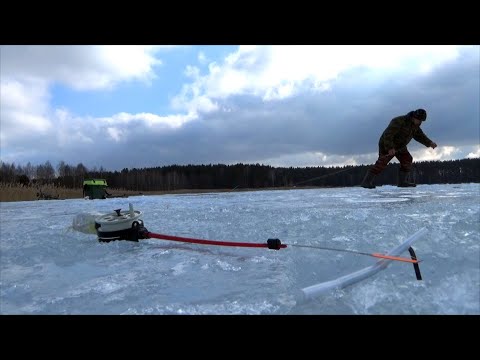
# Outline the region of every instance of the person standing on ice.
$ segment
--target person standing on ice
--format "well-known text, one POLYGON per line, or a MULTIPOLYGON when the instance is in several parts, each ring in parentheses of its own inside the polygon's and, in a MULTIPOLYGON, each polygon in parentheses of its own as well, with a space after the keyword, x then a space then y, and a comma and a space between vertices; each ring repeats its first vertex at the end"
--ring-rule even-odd
POLYGON ((384 170, 394 156, 400 161, 400 168, 398 176, 398 187, 415 187, 416 185, 407 180, 411 169, 413 159, 407 148, 408 143, 413 139, 427 147, 436 148, 437 144, 428 138, 424 133, 420 127, 421 123, 427 119, 427 112, 423 109, 419 109, 411 111, 407 114, 393 118, 388 126, 384 131, 379 140, 379 156, 376 162, 367 172, 361 184, 362 187, 370 189, 375 188, 374 179, 378 175, 384 170))

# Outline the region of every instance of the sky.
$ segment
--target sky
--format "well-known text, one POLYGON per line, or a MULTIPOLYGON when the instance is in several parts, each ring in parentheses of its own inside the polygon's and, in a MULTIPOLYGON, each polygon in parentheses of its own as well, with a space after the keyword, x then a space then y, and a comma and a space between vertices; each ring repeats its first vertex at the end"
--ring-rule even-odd
POLYGON ((109 171, 170 165, 258 163, 278 167, 335 166, 373 164, 377 157, 378 139, 392 118, 419 108, 427 109, 428 116, 422 127, 427 136, 439 146, 435 149, 427 148, 413 140, 408 147, 415 161, 446 160, 480 157, 480 45, 431 45, 352 46, 340 45, 208 46, 74 45, 19 45, 0 46, 0 161, 18 165, 51 163, 54 167, 61 161, 74 166, 81 163, 89 169, 102 167, 109 171))

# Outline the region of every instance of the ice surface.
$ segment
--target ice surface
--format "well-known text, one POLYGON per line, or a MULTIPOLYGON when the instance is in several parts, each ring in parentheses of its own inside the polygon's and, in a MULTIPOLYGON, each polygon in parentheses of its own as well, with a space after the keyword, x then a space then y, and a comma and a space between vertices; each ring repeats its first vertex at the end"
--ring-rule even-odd
POLYGON ((375 189, 349 188, 240 192, 130 197, 100 200, 50 200, 0 203, 0 314, 480 314, 480 184, 455 185, 420 185, 415 188, 379 187, 375 189), (374 276, 340 290, 334 290, 303 304, 296 301, 300 289, 352 273, 375 263, 379 259, 349 253, 291 246, 277 251, 264 248, 244 248, 190 244, 153 239, 142 240, 138 243, 123 241, 99 243, 90 228, 82 232, 73 229, 73 220, 77 214, 104 214, 119 208, 128 211, 129 203, 142 212, 146 228, 156 233, 213 240, 265 243, 268 238, 279 238, 283 243, 385 253, 425 226, 427 233, 412 246, 419 258, 423 281, 417 281, 412 264, 396 262, 374 276))

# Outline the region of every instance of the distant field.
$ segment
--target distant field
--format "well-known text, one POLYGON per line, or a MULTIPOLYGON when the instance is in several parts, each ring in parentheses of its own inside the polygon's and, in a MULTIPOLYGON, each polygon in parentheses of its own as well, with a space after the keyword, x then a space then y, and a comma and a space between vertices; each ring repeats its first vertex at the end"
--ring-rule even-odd
MULTIPOLYGON (((17 201, 28 201, 44 199, 51 200, 59 200, 79 198, 83 198, 83 193, 82 189, 70 189, 62 187, 56 187, 51 185, 47 185, 39 187, 23 186, 19 184, 8 184, 0 183, 0 202, 17 201)), ((133 191, 114 189, 109 188, 108 192, 114 196, 120 196, 125 195, 130 196, 135 195, 139 195, 139 191, 133 191)))
MULTIPOLYGON (((42 199, 61 200, 67 199, 82 198, 82 189, 70 189, 49 185, 39 187, 23 186, 19 184, 10 184, 0 183, 0 202, 6 202, 29 201, 42 199)), ((273 188, 249 189, 218 189, 214 190, 210 189, 202 190, 192 190, 186 189, 182 190, 162 191, 148 191, 142 192, 108 188, 108 192, 114 196, 125 196, 148 195, 177 194, 190 193, 224 192, 237 191, 271 190, 273 190, 273 188)), ((274 188, 279 190, 285 190, 291 188, 274 188)))

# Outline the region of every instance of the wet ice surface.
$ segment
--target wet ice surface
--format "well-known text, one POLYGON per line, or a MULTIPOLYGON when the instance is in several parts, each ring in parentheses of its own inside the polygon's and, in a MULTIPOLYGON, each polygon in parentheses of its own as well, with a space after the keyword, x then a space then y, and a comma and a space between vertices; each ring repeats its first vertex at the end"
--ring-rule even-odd
POLYGON ((0 314, 480 314, 480 184, 461 184, 457 185, 422 185, 408 189, 384 186, 375 189, 351 188, 240 192, 135 197, 100 200, 33 201, 0 204, 1 257, 0 266, 0 314), (142 212, 146 228, 155 233, 215 240, 264 243, 270 238, 279 238, 283 243, 385 253, 423 227, 429 231, 412 245, 419 259, 423 280, 417 282, 412 264, 396 262, 372 277, 340 290, 334 290, 304 303, 296 302, 299 289, 346 275, 375 263, 375 258, 342 252, 291 246, 280 250, 199 245, 153 239, 143 240, 138 243, 123 241, 99 243, 94 235, 85 234, 72 229, 72 220, 78 213, 107 213, 119 208, 127 211, 129 203, 142 212))

